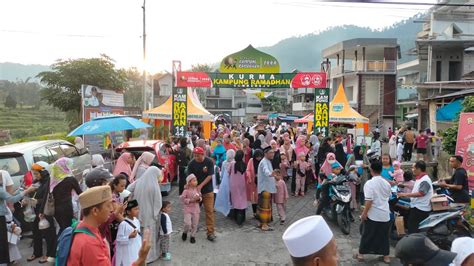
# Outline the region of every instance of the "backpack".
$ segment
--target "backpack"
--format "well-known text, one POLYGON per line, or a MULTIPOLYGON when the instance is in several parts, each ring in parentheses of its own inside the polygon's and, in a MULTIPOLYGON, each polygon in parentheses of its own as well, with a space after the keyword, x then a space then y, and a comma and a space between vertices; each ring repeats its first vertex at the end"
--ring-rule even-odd
POLYGON ((73 239, 75 234, 79 233, 83 233, 93 237, 97 237, 86 227, 77 227, 77 225, 73 225, 75 226, 68 227, 62 232, 58 239, 56 254, 56 259, 55 266, 66 266, 72 245, 73 239))

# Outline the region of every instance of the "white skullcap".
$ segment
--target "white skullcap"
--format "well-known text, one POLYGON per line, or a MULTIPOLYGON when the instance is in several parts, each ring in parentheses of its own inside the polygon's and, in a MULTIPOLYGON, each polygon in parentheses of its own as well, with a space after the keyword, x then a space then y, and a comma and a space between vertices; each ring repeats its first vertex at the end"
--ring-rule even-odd
POLYGON ((282 238, 291 256, 296 257, 304 257, 316 253, 326 246, 333 238, 333 234, 323 217, 318 215, 307 217, 297 221, 288 227, 284 233, 282 238))
POLYGON ((469 237, 462 237, 455 239, 452 244, 451 251, 457 253, 452 265, 459 266, 464 262, 464 260, 474 253, 474 239, 469 237))

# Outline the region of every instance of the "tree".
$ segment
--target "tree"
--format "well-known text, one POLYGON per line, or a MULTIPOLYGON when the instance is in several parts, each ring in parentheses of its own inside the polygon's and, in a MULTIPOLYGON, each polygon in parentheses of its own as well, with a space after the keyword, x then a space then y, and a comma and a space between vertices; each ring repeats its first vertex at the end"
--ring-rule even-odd
POLYGON ((276 112, 284 112, 284 111, 286 107, 286 99, 282 99, 272 95, 268 97, 261 99, 261 101, 263 105, 263 111, 276 112))
MULTIPOLYGON (((104 89, 112 89, 118 91, 122 91, 126 84, 126 77, 124 72, 115 69, 115 65, 112 59, 106 55, 102 55, 98 58, 60 60, 51 66, 52 71, 41 72, 37 76, 46 87, 41 92, 42 99, 46 100, 49 104, 65 112, 72 113, 78 117, 78 121, 80 121, 81 100, 81 85, 85 84, 97 86, 104 89)), ((76 123, 70 124, 71 127, 74 127, 76 123)), ((75 121, 69 117, 69 122, 75 121)))
MULTIPOLYGON (((453 155, 455 154, 456 144, 457 139, 458 129, 459 114, 458 113, 454 126, 447 129, 443 132, 441 134, 443 138, 443 150, 445 150, 448 154, 453 155)), ((460 112, 474 112, 474 96, 466 96, 462 104, 462 108, 460 112)))
POLYGON ((135 68, 130 68, 126 70, 122 70, 125 74, 127 82, 126 88, 124 92, 124 96, 125 106, 129 107, 133 107, 142 108, 143 106, 143 74, 135 68))
POLYGON ((11 94, 13 93, 9 93, 5 100, 5 107, 15 109, 17 104, 17 100, 16 102, 14 95, 11 94))

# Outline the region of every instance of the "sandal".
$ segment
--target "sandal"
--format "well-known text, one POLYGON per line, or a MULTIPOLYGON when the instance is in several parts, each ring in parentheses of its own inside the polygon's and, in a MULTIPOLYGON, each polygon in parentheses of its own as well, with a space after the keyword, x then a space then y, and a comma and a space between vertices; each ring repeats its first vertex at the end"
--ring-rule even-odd
POLYGON ((27 257, 27 261, 30 262, 31 262, 39 258, 41 258, 34 255, 31 255, 28 259, 27 257))
POLYGON ((357 253, 353 255, 353 259, 355 259, 359 262, 364 262, 364 258, 361 254, 357 253))
POLYGON ((40 259, 39 262, 41 264, 47 263, 48 261, 48 257, 44 257, 40 259))

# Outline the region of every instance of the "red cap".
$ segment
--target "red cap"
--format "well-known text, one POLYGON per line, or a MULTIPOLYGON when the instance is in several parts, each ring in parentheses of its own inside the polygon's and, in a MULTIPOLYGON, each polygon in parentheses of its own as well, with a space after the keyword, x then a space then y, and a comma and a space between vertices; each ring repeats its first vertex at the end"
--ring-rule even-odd
POLYGON ((193 152, 196 154, 200 154, 204 155, 204 149, 201 147, 198 147, 194 148, 193 152))

